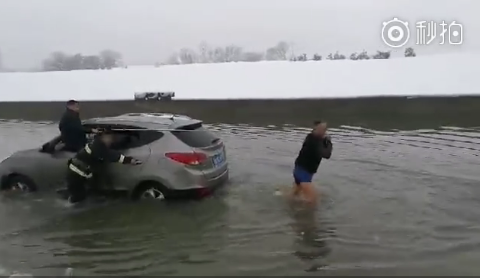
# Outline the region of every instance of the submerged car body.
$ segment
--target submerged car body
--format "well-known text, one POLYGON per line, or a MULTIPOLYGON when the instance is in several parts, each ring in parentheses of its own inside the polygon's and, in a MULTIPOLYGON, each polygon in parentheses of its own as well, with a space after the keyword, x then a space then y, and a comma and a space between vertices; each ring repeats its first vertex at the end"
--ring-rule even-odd
MULTIPOLYGON (((159 113, 150 114, 127 114, 115 117, 90 119, 82 123, 86 127, 99 129, 106 128, 114 130, 114 144, 112 148, 142 161, 143 164, 136 166, 113 163, 104 165, 105 169, 102 175, 95 180, 96 186, 104 190, 127 191, 131 197, 138 198, 145 196, 159 198, 165 198, 174 197, 183 193, 193 193, 197 195, 205 195, 226 182, 229 176, 228 165, 224 143, 215 135, 203 127, 202 122, 185 116, 159 113)), ((65 176, 67 169, 67 161, 76 154, 61 150, 63 144, 58 135, 40 148, 21 151, 15 153, 0 163, 1 189, 5 190, 17 185, 25 187, 32 191, 38 190, 55 189, 65 186, 65 176)))

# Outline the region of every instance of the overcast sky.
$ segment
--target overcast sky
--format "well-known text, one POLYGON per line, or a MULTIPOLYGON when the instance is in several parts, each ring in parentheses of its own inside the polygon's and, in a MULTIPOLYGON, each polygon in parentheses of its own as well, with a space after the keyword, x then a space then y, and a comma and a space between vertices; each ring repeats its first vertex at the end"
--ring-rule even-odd
POLYGON ((263 50, 281 40, 292 42, 296 53, 319 53, 323 55, 338 50, 347 54, 364 49, 373 52, 378 49, 385 49, 380 36, 382 23, 395 17, 409 21, 412 26, 419 20, 457 20, 464 25, 464 42, 462 46, 432 45, 419 47, 417 53, 423 55, 453 51, 480 51, 480 0, 197 0, 0 0, 0 48, 5 66, 12 68, 26 68, 38 66, 41 61, 53 51, 60 50, 73 53, 93 54, 103 49, 110 48, 121 52, 127 64, 152 64, 156 61, 163 61, 173 52, 183 47, 196 47, 203 40, 212 45, 236 44, 250 50, 263 50))

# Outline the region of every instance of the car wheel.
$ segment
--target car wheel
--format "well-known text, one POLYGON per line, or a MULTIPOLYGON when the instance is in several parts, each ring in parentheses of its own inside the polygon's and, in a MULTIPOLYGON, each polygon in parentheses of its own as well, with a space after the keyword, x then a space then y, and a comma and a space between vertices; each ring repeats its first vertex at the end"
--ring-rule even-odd
POLYGON ((165 188, 161 185, 155 182, 149 182, 139 185, 139 186, 135 191, 133 198, 136 200, 145 200, 149 199, 158 200, 165 200, 166 198, 166 192, 165 188))
POLYGON ((32 192, 37 190, 35 183, 32 180, 27 177, 20 175, 14 175, 9 177, 8 177, 2 185, 1 190, 4 191, 13 191, 28 192, 32 192))

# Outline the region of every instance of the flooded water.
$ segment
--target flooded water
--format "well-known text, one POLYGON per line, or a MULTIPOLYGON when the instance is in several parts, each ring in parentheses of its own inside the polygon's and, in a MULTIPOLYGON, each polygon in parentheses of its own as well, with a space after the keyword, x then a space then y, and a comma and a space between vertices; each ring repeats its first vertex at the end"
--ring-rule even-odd
MULTIPOLYGON (((66 209, 53 195, 37 193, 29 196, 2 196, 0 202, 0 272, 22 271, 40 275, 59 275, 68 267, 73 267, 76 275, 165 275, 176 276, 199 275, 288 275, 478 275, 480 254, 480 177, 479 173, 480 130, 455 128, 409 131, 376 131, 344 126, 331 130, 334 146, 333 158, 323 162, 314 180, 321 194, 321 204, 315 212, 288 203, 283 196, 275 194, 277 189, 286 190, 291 186, 293 161, 308 130, 294 127, 265 127, 219 125, 210 127, 219 133, 226 143, 230 162, 231 183, 208 200, 166 204, 161 202, 151 203, 113 202, 81 210, 66 209)), ((39 146, 51 138, 57 126, 46 123, 5 122, 0 125, 1 141, 0 158, 20 149, 39 146)))

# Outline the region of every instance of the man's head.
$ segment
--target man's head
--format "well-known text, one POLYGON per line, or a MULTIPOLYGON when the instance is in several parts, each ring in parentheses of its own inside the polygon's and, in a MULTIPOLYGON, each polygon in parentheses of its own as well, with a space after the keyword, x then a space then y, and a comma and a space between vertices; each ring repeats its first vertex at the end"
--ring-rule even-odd
POLYGON ((327 128, 327 123, 323 121, 315 121, 314 124, 313 132, 315 135, 323 138, 326 134, 328 127, 327 128))
POLYGON ((79 112, 80 109, 79 102, 75 100, 69 100, 66 104, 67 108, 73 111, 78 112, 79 112))

